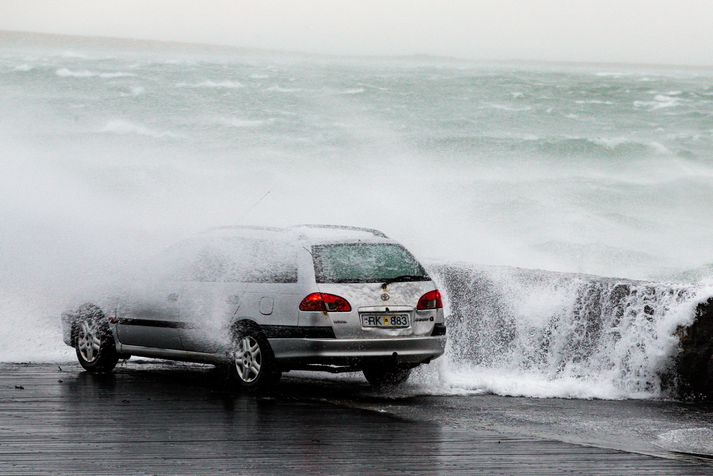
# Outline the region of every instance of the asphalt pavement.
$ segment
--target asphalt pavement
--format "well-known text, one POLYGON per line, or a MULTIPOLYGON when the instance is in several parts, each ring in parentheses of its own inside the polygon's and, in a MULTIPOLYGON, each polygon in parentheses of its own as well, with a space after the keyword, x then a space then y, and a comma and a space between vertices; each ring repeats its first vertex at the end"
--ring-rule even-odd
MULTIPOLYGON (((377 394, 357 379, 331 380, 287 375, 276 392, 259 396, 242 394, 228 386, 221 372, 208 366, 128 361, 111 375, 98 376, 85 373, 77 364, 0 364, 0 474, 195 474, 356 473, 383 474, 395 472, 545 474, 563 473, 608 474, 632 473, 713 474, 713 459, 666 451, 657 452, 639 448, 626 451, 598 443, 589 444, 561 441, 577 439, 570 436, 560 437, 557 425, 544 432, 536 419, 523 418, 521 428, 501 427, 503 396, 430 396, 377 394)), ((510 399, 506 402, 523 413, 537 415, 537 409, 554 403, 530 399, 510 399)), ((709 409, 696 407, 707 419, 709 409)), ((579 403, 566 403, 579 408, 579 403)))

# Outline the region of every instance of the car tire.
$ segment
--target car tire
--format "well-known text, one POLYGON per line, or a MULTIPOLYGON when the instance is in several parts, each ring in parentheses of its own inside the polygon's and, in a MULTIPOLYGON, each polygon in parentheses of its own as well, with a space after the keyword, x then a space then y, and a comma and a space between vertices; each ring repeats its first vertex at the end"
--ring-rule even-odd
POLYGON ((378 388, 396 387, 404 383, 409 377, 411 372, 411 368, 402 368, 392 365, 371 365, 364 368, 363 373, 366 379, 373 387, 378 388))
POLYGON ((233 333, 231 356, 232 363, 231 368, 231 376, 240 388, 248 391, 259 392, 274 388, 279 382, 282 373, 275 360, 273 352, 265 335, 258 329, 252 326, 238 325, 233 333))
POLYGON ((73 333, 76 355, 81 366, 90 373, 107 373, 113 370, 119 359, 117 354, 115 341, 110 329, 108 320, 100 308, 92 304, 85 304, 77 310, 73 333))

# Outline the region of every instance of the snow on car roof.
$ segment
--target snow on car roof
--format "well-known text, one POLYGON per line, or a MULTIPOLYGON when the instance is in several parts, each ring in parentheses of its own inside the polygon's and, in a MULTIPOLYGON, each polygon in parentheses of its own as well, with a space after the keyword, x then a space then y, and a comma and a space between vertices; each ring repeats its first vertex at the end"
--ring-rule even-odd
POLYGON ((335 226, 325 225, 299 225, 289 229, 298 233, 298 235, 304 239, 313 243, 339 242, 350 241, 377 241, 381 242, 386 241, 390 241, 385 234, 377 230, 365 228, 335 226))
POLYGON ((254 226, 229 226, 210 229, 203 233, 213 236, 236 236, 248 238, 273 240, 278 239, 299 239, 314 243, 353 242, 363 241, 374 242, 392 242, 383 232, 375 229, 336 225, 297 225, 285 228, 254 226))

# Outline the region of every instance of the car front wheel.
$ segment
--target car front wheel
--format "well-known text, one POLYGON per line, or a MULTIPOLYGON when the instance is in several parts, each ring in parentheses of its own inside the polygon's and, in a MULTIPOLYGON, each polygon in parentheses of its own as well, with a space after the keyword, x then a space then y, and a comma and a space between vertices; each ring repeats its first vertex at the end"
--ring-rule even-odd
POLYGON ((104 373, 111 372, 118 362, 118 357, 114 339, 109 328, 109 324, 103 312, 96 306, 89 304, 78 308, 75 324, 75 346, 77 358, 81 366, 90 373, 104 373))

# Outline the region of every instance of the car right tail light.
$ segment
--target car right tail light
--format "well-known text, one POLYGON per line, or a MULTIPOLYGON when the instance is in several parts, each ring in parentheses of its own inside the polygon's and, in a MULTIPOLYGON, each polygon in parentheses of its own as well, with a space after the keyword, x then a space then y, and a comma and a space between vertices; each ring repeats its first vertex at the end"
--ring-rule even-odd
POLYGON ((336 295, 324 293, 312 293, 305 297, 299 305, 299 311, 335 312, 350 312, 352 309, 348 301, 342 297, 336 295))
POLYGON ((443 308, 442 298, 440 291, 436 289, 428 292, 421 297, 418 302, 417 306, 417 310, 426 310, 439 309, 443 308))

